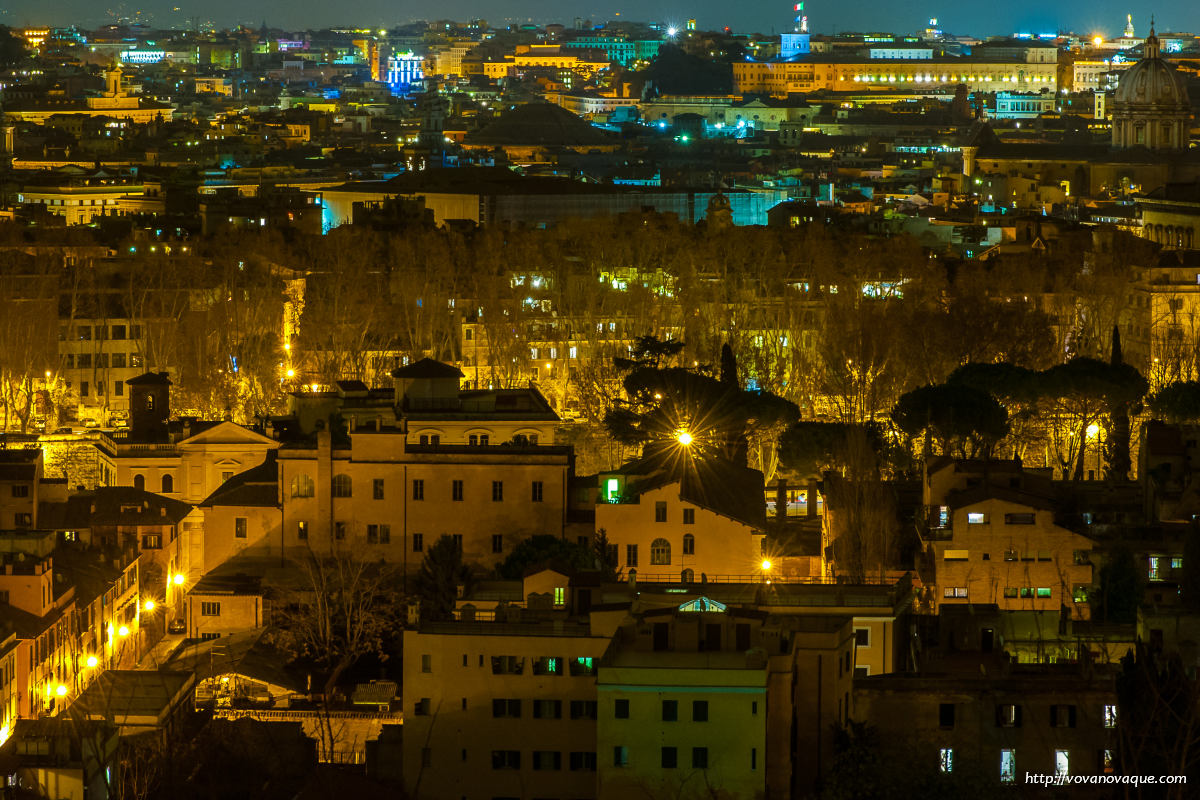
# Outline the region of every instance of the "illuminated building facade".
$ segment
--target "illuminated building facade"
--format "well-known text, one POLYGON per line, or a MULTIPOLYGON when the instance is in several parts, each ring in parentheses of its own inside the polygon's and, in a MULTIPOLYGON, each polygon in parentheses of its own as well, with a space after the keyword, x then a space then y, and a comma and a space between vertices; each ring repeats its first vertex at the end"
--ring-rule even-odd
POLYGON ((1056 92, 1058 88, 1058 62, 1035 62, 1011 59, 967 57, 935 57, 931 59, 903 59, 889 60, 821 54, 794 61, 746 61, 733 63, 734 91, 740 93, 768 94, 778 97, 818 91, 907 90, 921 92, 951 90, 963 83, 972 91, 993 92, 999 91, 1056 92))
POLYGON ((395 94, 406 94, 411 90, 414 84, 424 79, 424 67, 425 59, 410 52, 395 53, 388 57, 386 82, 395 94))

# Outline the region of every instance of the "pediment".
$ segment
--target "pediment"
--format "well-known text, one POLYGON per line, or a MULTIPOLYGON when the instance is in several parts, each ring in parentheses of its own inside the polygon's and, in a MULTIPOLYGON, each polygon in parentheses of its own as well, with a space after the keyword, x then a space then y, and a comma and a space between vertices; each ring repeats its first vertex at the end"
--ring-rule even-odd
POLYGON ((278 442, 241 425, 226 421, 213 426, 190 437, 180 442, 180 447, 200 445, 260 445, 273 448, 278 446, 278 442))

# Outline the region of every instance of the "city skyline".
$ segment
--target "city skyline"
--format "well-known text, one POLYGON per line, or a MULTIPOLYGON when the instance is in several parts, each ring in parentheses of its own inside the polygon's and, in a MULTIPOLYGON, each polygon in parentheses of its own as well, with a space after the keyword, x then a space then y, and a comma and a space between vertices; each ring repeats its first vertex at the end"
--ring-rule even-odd
MULTIPOLYGON (((790 4, 766 3, 733 12, 714 0, 656 2, 631 8, 616 4, 606 9, 582 0, 568 4, 529 0, 482 3, 460 0, 400 9, 378 0, 359 0, 332 8, 323 4, 292 3, 283 8, 267 4, 246 4, 225 0, 199 5, 177 5, 171 0, 141 6, 123 5, 98 13, 96 6, 84 0, 64 0, 50 10, 30 0, 18 0, 0 13, 0 24, 16 27, 41 24, 98 26, 142 12, 152 27, 185 29, 193 20, 210 21, 219 28, 267 23, 271 27, 298 30, 353 24, 391 26, 417 21, 486 19, 493 27, 522 23, 570 25, 576 17, 599 24, 607 21, 660 22, 682 28, 688 19, 695 18, 700 29, 717 30, 727 26, 739 33, 778 34, 789 30, 790 4)), ((931 17, 948 33, 983 37, 1019 33, 1073 32, 1082 35, 1120 36, 1127 13, 1132 15, 1138 33, 1148 30, 1152 15, 1159 31, 1185 31, 1200 27, 1200 11, 1185 0, 1169 0, 1146 9, 1112 0, 1097 3, 1050 6, 1026 0, 997 8, 978 3, 965 6, 938 0, 920 9, 884 6, 865 0, 841 3, 809 3, 807 11, 812 33, 829 34, 847 31, 887 31, 902 34, 923 30, 931 17)))

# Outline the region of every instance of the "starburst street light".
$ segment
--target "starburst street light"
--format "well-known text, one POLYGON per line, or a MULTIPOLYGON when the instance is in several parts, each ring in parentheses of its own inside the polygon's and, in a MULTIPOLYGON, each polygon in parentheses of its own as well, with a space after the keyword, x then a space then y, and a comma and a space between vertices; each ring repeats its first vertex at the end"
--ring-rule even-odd
POLYGON ((766 572, 770 571, 772 567, 772 563, 769 559, 765 559, 761 562, 760 567, 762 571, 766 572))
POLYGON ((691 445, 693 441, 693 436, 686 429, 682 429, 677 432, 676 439, 680 444, 686 447, 691 445))

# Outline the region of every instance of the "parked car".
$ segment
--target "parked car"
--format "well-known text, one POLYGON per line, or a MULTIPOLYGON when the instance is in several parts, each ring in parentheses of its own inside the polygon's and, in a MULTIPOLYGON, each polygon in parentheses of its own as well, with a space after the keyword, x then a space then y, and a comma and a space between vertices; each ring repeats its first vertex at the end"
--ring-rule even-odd
POLYGON ((84 427, 89 428, 96 428, 100 427, 98 419, 93 418, 89 418, 82 420, 84 427))
POLYGON ((168 624, 167 632, 171 634, 181 634, 186 633, 186 622, 182 619, 172 619, 168 624))
POLYGON ((129 416, 127 411, 115 411, 110 414, 109 421, 109 425, 113 428, 127 428, 129 424, 129 416))

